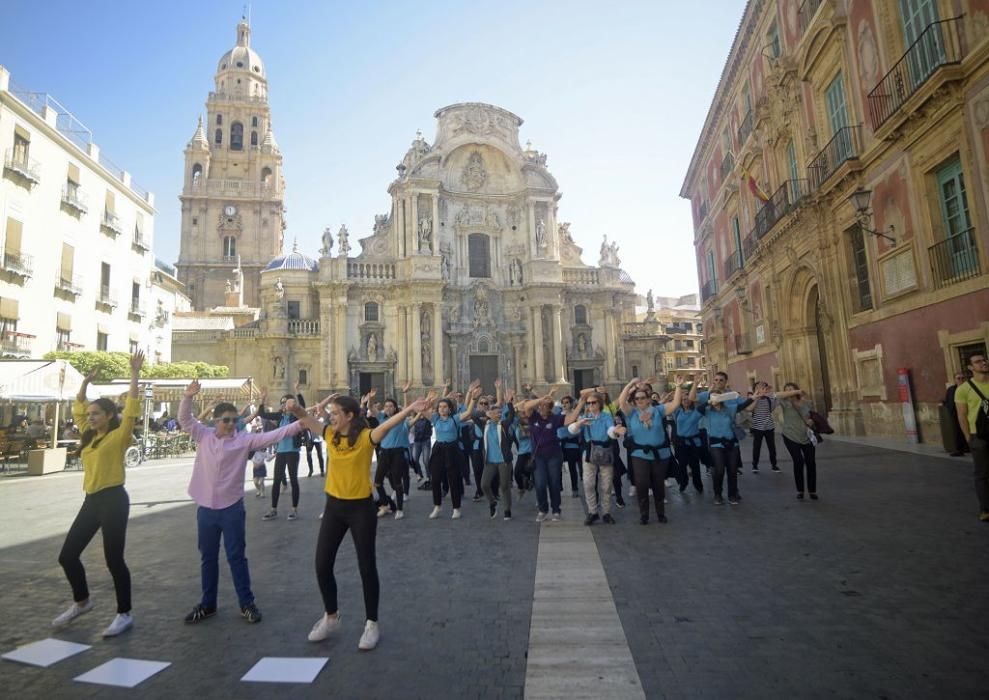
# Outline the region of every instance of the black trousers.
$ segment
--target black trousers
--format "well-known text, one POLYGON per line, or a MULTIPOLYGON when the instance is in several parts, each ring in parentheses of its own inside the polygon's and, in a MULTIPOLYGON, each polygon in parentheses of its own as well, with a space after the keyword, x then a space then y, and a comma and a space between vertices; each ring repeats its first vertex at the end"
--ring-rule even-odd
POLYGON ((792 458, 795 483, 797 492, 803 494, 805 484, 805 469, 806 473, 807 490, 811 493, 816 493, 816 448, 812 443, 802 444, 793 441, 783 436, 784 445, 792 458))
POLYGON ((703 484, 700 473, 700 460, 702 447, 692 443, 693 438, 688 438, 677 443, 677 458, 687 467, 695 489, 699 493, 703 493, 703 484))
POLYGON ((526 453, 524 454, 518 454, 513 472, 517 487, 521 490, 532 488, 532 474, 529 466, 532 460, 532 453, 526 453))
POLYGON ((464 483, 461 477, 466 471, 464 464, 464 454, 459 442, 438 442, 433 445, 433 449, 430 459, 430 479, 434 506, 442 505, 443 492, 442 487, 442 480, 444 473, 447 480, 453 508, 460 509, 464 483))
POLYGON ((284 479, 287 470, 291 485, 292 505, 294 509, 298 507, 300 490, 298 478, 298 470, 300 458, 299 451, 293 452, 280 452, 276 454, 274 466, 274 479, 271 491, 273 509, 277 508, 281 489, 280 485, 284 479))
POLYGON ((764 439, 766 441, 769 454, 770 463, 773 468, 777 467, 777 461, 775 437, 775 432, 773 429, 767 430, 758 430, 753 428, 751 432, 754 438, 752 452, 752 465, 753 469, 758 468, 761 450, 761 446, 764 439))
POLYGON ((379 504, 387 504, 398 510, 403 510, 404 496, 407 484, 408 474, 407 448, 383 448, 380 452, 378 457, 374 483, 379 495, 379 504), (393 490, 395 501, 389 498, 384 488, 384 481, 386 477, 393 490))
POLYGON ((651 460, 630 456, 629 460, 635 477, 636 495, 641 517, 648 520, 649 514, 649 490, 652 489, 657 517, 665 516, 665 482, 668 463, 668 459, 651 460))
POLYGON ((564 459, 569 471, 572 489, 572 493, 579 493, 579 489, 582 482, 581 451, 579 447, 564 447, 563 450, 564 459))
POLYGON ((308 475, 312 477, 313 471, 312 450, 315 448, 321 475, 325 475, 325 469, 323 451, 323 445, 322 441, 318 442, 310 441, 305 442, 305 449, 308 468, 308 475))
POLYGON ((474 477, 474 483, 476 487, 476 494, 478 495, 482 494, 481 478, 483 474, 484 466, 484 457, 481 449, 473 449, 470 454, 470 462, 474 477))
POLYGON ((377 621, 380 590, 376 561, 375 547, 377 519, 373 500, 369 497, 355 500, 338 499, 327 495, 316 546, 315 564, 317 579, 326 612, 332 615, 338 611, 337 588, 333 570, 338 550, 346 533, 350 529, 355 548, 362 583, 367 620, 377 621))
POLYGON ((719 445, 711 444, 710 451, 713 468, 713 482, 716 497, 722 497, 725 477, 727 472, 728 490, 728 497, 732 498, 739 495, 738 486, 738 472, 741 462, 739 446, 735 441, 727 445, 723 444, 719 445))
POLYGON ((124 559, 126 532, 129 513, 129 497, 123 485, 107 488, 86 496, 78 514, 70 527, 58 558, 72 589, 74 601, 79 602, 89 599, 89 591, 84 567, 79 558, 98 530, 102 530, 103 546, 106 564, 113 579, 117 602, 117 613, 128 613, 131 609, 131 577, 124 559))

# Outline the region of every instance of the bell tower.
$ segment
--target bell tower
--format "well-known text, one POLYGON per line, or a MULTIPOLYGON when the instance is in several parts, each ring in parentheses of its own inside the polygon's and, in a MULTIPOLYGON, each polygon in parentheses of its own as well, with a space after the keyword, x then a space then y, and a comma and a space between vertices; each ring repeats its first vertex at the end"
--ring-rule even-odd
POLYGON ((282 174, 282 157, 272 130, 266 74, 262 59, 250 46, 251 28, 243 17, 236 27, 236 45, 220 58, 215 75, 215 87, 206 101, 206 119, 200 118, 195 132, 184 152, 184 182, 181 196, 181 234, 179 259, 176 265, 179 279, 186 284, 194 309, 203 310, 225 305, 226 285, 239 267, 243 276, 243 299, 247 306, 260 307, 260 272, 269 261, 282 252, 284 227, 284 182, 282 174))

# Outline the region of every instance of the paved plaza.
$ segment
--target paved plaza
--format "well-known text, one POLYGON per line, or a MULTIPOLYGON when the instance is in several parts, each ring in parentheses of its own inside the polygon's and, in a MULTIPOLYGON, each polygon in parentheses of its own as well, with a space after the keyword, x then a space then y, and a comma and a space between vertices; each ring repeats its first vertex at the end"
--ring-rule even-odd
POLYGON ((305 638, 321 609, 312 563, 321 505, 321 480, 302 478, 301 520, 283 519, 262 523, 263 502, 248 492, 248 556, 263 623, 250 625, 240 618, 225 563, 221 562, 220 613, 202 624, 188 627, 181 619, 200 597, 193 507, 184 492, 192 463, 181 460, 131 469, 127 481, 132 504, 126 555, 134 579, 135 629, 105 641, 99 635, 114 614, 113 590, 97 537, 84 556, 96 608, 53 636, 49 620, 70 603, 70 591, 55 558, 82 497, 80 473, 0 479, 0 583, 4 592, 0 652, 47 637, 92 644, 90 650, 45 669, 0 661, 0 698, 111 697, 140 694, 146 698, 229 697, 500 698, 563 697, 725 698, 730 697, 987 697, 989 526, 978 521, 969 461, 935 458, 828 440, 819 450, 819 502, 796 502, 787 459, 781 473, 744 474, 740 507, 714 507, 706 497, 670 495, 667 525, 640 526, 633 502, 617 514, 618 526, 582 527, 580 501, 564 495, 564 522, 537 525, 532 495, 514 507, 515 521, 488 520, 486 503, 465 503, 463 520, 428 521, 429 493, 414 492, 404 521, 381 520, 378 533, 382 643, 372 654, 355 648, 364 622, 359 578, 349 538, 336 562, 343 624, 338 636, 317 646, 305 638), (330 658, 313 685, 248 684, 238 680, 263 656, 321 656, 330 658), (78 683, 71 679, 115 657, 169 661, 173 665, 132 691, 78 683), (606 655, 616 660, 614 678, 591 678, 585 671, 606 655))

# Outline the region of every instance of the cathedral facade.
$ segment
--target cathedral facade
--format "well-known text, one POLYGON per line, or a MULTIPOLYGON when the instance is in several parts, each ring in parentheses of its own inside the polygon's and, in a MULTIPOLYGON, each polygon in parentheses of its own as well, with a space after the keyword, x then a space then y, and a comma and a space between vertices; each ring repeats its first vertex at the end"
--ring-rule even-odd
MULTIPOLYGON (((547 168, 546 155, 519 144, 520 117, 489 104, 465 103, 439 108, 432 144, 419 133, 397 167, 397 175, 388 186, 390 208, 375 218, 371 232, 354 242, 349 230, 325 231, 318 259, 298 251, 272 256, 258 273, 243 258, 241 265, 213 266, 215 278, 205 272, 206 288, 195 298, 197 311, 184 320, 173 337, 175 356, 229 365, 234 376, 250 376, 273 391, 289 391, 297 381, 313 398, 329 391, 366 391, 372 386, 390 395, 407 380, 417 390, 450 384, 461 389, 477 377, 490 392, 497 376, 516 389, 530 384, 537 393, 556 386, 565 391, 601 384, 617 387, 626 377, 625 339, 653 336, 655 348, 637 351, 649 361, 642 374, 662 371, 663 329, 636 323, 634 283, 620 267, 618 243, 603 241, 597 265, 586 265, 566 223, 558 220, 559 186, 547 168), (242 308, 257 306, 254 316, 244 316, 242 308)), ((183 258, 189 271, 196 256, 185 254, 185 244, 203 250, 201 238, 222 239, 226 220, 222 215, 215 231, 183 233, 183 258)), ((226 212, 226 199, 210 193, 208 179, 205 197, 183 199, 208 212, 226 212)), ((258 240, 280 248, 281 240, 270 228, 256 229, 258 240)), ((264 208, 268 200, 248 200, 250 205, 264 208)), ((276 176, 279 206, 282 180, 276 176)))

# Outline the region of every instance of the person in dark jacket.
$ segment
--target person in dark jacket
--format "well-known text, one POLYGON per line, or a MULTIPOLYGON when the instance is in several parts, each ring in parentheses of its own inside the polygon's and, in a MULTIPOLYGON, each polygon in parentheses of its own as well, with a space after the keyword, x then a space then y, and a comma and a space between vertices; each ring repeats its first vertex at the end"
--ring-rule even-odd
MULTIPOLYGON (((272 520, 277 518, 277 508, 281 490, 280 486, 287 472, 291 485, 292 509, 286 518, 291 521, 297 519, 300 490, 298 478, 298 472, 302 442, 302 433, 280 440, 276 445, 273 486, 271 490, 271 509, 263 515, 262 520, 272 520)), ((275 422, 277 427, 283 427, 297 420, 291 412, 297 404, 305 408, 305 403, 301 394, 286 394, 281 397, 279 410, 271 412, 259 411, 258 415, 263 419, 275 422)), ((262 390, 260 405, 264 407, 267 397, 266 390, 262 390)))
POLYGON ((969 451, 969 447, 961 428, 958 419, 957 408, 955 404, 955 394, 957 389, 967 381, 968 377, 964 371, 960 371, 955 374, 954 379, 954 383, 947 389, 945 401, 945 407, 949 415, 955 436, 955 451, 951 452, 951 456, 962 456, 969 451))

